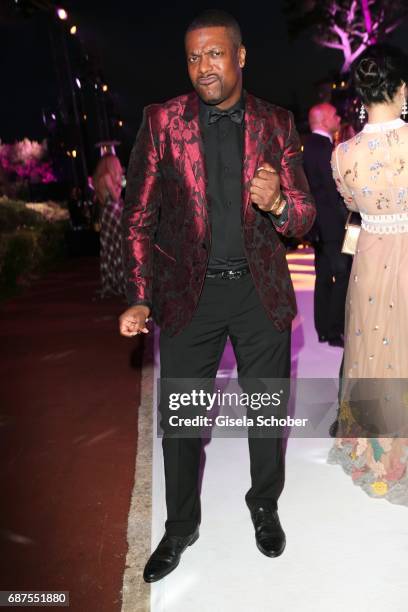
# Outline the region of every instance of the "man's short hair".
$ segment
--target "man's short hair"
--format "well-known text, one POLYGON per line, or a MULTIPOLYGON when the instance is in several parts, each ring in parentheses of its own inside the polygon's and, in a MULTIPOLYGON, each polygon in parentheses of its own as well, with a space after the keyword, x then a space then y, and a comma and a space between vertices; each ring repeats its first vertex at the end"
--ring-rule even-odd
POLYGON ((225 11, 216 9, 208 9, 197 16, 187 27, 186 34, 192 31, 203 28, 214 27, 225 27, 230 31, 231 37, 235 45, 238 47, 242 44, 242 38, 240 26, 235 18, 230 14, 225 11))

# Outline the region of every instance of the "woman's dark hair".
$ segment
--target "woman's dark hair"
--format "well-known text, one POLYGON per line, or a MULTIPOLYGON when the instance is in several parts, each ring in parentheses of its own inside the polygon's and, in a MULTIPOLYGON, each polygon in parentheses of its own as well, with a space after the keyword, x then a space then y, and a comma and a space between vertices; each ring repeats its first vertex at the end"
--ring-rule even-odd
POLYGON ((404 52, 398 48, 385 44, 380 44, 369 47, 358 59, 353 70, 353 77, 357 94, 361 97, 363 104, 370 105, 376 103, 389 102, 393 99, 398 89, 402 84, 408 82, 408 59, 404 52))

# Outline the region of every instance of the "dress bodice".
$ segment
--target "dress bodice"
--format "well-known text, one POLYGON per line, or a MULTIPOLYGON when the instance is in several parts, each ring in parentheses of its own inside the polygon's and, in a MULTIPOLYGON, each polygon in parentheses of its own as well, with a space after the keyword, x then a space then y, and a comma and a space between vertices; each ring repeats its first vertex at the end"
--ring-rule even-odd
POLYGON ((362 219, 362 228, 371 233, 408 233, 408 125, 401 118, 383 123, 366 124, 363 129, 351 139, 337 146, 333 154, 332 161, 333 173, 337 186, 349 209, 360 212, 362 219))

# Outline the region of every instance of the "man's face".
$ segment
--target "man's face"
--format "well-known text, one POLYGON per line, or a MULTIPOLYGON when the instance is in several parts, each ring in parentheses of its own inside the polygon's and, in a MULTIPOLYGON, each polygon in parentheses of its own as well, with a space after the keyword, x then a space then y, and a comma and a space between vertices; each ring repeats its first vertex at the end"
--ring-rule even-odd
POLYGON ((186 53, 189 74, 192 84, 200 98, 207 104, 216 105, 222 109, 227 109, 238 101, 241 95, 242 83, 242 69, 245 63, 245 48, 241 45, 238 49, 233 41, 230 31, 224 27, 209 27, 191 31, 187 33, 185 41, 186 53))
POLYGON ((326 128, 329 133, 333 134, 339 130, 341 119, 337 112, 336 108, 331 105, 327 105, 325 112, 325 120, 326 128))

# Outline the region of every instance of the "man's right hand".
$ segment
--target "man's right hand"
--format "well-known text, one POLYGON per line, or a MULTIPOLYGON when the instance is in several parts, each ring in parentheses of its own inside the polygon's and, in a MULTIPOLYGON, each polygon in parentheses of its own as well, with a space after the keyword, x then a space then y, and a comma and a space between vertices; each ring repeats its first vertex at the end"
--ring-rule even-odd
POLYGON ((148 333, 149 331, 146 326, 147 321, 151 310, 146 305, 136 305, 127 309, 119 318, 119 324, 120 334, 126 337, 132 337, 141 333, 148 333))

